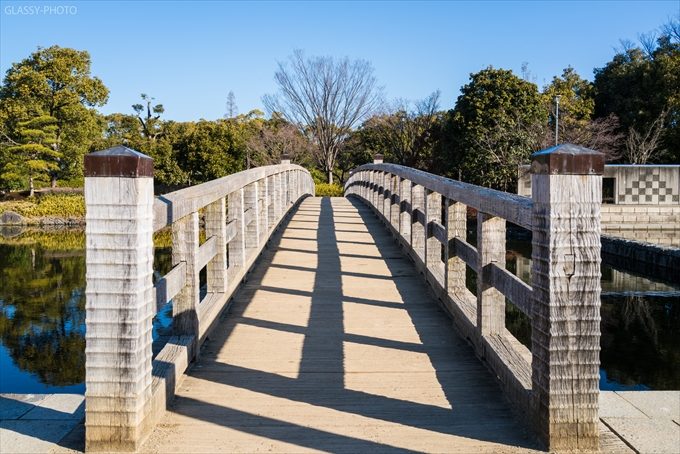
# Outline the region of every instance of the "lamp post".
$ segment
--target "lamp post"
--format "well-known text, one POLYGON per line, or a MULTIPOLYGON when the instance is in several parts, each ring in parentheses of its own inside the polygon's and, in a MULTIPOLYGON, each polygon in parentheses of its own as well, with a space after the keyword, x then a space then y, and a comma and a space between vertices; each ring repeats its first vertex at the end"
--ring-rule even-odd
POLYGON ((555 123, 555 145, 558 145, 558 137, 559 131, 558 133, 559 117, 559 103, 561 95, 556 95, 554 99, 556 104, 555 123))

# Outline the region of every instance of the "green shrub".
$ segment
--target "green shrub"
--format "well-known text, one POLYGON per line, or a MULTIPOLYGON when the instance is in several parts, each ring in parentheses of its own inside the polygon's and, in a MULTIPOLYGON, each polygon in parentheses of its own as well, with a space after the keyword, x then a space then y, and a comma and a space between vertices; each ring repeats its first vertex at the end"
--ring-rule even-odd
POLYGON ((323 196, 340 197, 344 196, 344 192, 343 187, 337 184, 317 183, 315 187, 316 196, 323 196))

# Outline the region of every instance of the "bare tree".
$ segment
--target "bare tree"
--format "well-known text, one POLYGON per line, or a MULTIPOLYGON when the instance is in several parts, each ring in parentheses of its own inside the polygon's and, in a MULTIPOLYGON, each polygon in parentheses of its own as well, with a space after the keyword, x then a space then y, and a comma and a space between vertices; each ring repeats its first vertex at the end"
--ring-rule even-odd
POLYGON ((252 135, 248 141, 247 145, 249 152, 249 159, 257 166, 277 164, 281 161, 282 155, 288 155, 291 161, 298 164, 308 164, 311 153, 311 144, 307 138, 301 134, 299 130, 293 125, 284 120, 278 122, 272 119, 272 121, 262 124, 257 133, 252 135))
POLYGON ((302 51, 296 50, 286 63, 279 62, 275 77, 279 90, 277 94, 264 96, 263 103, 271 113, 279 112, 290 122, 294 124, 304 133, 312 137, 317 147, 314 154, 317 163, 327 173, 329 182, 333 180, 333 171, 341 146, 353 128, 369 115, 380 105, 382 97, 382 89, 377 86, 371 64, 364 60, 335 59, 331 57, 305 57, 302 51))
POLYGON ((414 103, 413 107, 406 100, 397 100, 387 113, 372 117, 362 127, 362 134, 368 147, 387 155, 391 155, 395 162, 409 167, 426 168, 429 162, 434 144, 434 129, 438 122, 440 115, 438 111, 439 105, 440 91, 435 91, 423 100, 414 103))
MULTIPOLYGON (((619 131, 620 124, 618 118, 613 114, 608 115, 610 116, 584 121, 575 121, 567 117, 565 122, 561 120, 559 127, 559 134, 560 142, 565 143, 571 143, 595 150, 604 154, 607 162, 613 161, 621 157, 620 149, 625 135, 619 131)), ((545 127, 539 148, 547 148, 552 146, 555 142, 554 129, 551 127, 545 127)))
POLYGON ((635 127, 630 127, 625 146, 625 157, 631 164, 646 164, 647 162, 654 153, 658 152, 662 134, 664 130, 665 121, 669 111, 666 107, 654 120, 651 124, 642 131, 638 131, 635 127))

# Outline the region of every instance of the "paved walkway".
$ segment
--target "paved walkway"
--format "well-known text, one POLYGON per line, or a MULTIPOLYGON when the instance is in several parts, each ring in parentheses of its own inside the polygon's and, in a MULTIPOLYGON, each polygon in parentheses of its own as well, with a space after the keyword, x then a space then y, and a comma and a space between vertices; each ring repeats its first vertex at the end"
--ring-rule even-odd
POLYGON ((82 423, 84 415, 84 396, 76 394, 0 394, 0 453, 4 454, 15 453, 62 453, 82 450, 84 445, 84 429, 82 423))

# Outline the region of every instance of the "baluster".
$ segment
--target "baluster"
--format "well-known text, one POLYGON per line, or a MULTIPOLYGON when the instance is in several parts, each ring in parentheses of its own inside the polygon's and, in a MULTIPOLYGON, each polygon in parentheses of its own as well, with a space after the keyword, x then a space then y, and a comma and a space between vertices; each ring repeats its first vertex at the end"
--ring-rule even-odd
POLYGON ((245 237, 246 257, 249 258, 252 252, 259 246, 260 238, 260 208, 258 193, 258 182, 253 182, 245 187, 244 198, 246 217, 248 218, 248 222, 245 228, 245 237))
POLYGON ((455 237, 464 242, 466 238, 466 205, 446 198, 445 203, 447 240, 449 241, 445 245, 445 258, 448 257, 447 264, 445 268, 445 277, 446 287, 449 295, 454 297, 462 298, 467 291, 466 284, 466 265, 464 261, 455 255, 455 249, 454 245, 455 237))
POLYGON ((427 268, 438 282, 443 285, 444 271, 441 255, 442 247, 438 239, 434 236, 433 229, 430 223, 432 221, 441 224, 442 199, 440 194, 430 190, 426 190, 425 205, 426 222, 425 220, 426 231, 425 254, 425 261, 427 268))
POLYGON ((215 293, 223 293, 227 291, 228 285, 226 253, 226 225, 227 221, 226 214, 225 198, 221 198, 206 206, 205 215, 205 229, 207 238, 215 237, 217 242, 217 254, 207 263, 207 286, 208 292, 215 293))
POLYGON ((400 233, 400 212, 401 192, 401 188, 400 179, 397 175, 393 175, 391 179, 391 190, 390 188, 392 194, 390 200, 390 222, 395 232, 400 233))
POLYGON ((425 198, 424 187, 416 184, 417 183, 412 183, 411 188, 412 219, 411 232, 411 245, 416 255, 425 263, 425 198))
POLYGON ((175 333, 183 335, 194 335, 197 343, 199 331, 198 307, 200 300, 200 289, 199 272, 197 260, 199 247, 199 217, 198 212, 194 212, 172 223, 172 260, 173 266, 185 261, 186 267, 185 287, 173 298, 173 329, 175 333))
POLYGON ((231 273, 237 273, 237 269, 243 267, 246 262, 245 233, 244 214, 245 200, 244 187, 229 194, 228 199, 228 220, 235 223, 236 236, 229 242, 229 268, 231 273))
POLYGON ((532 394, 534 398, 537 428, 551 451, 598 451, 599 443, 598 399, 599 393, 600 309, 600 216, 604 159, 602 154, 580 147, 567 144, 533 155, 532 168, 533 229, 532 244, 532 285, 533 289, 532 314, 532 394))
POLYGON ((268 201, 269 197, 269 187, 267 178, 263 176, 263 179, 258 182, 259 188, 260 224, 259 230, 260 238, 260 243, 266 243, 268 239, 269 213, 268 201))
POLYGON ((277 189, 275 180, 276 176, 271 174, 267 179, 268 183, 268 195, 266 201, 267 209, 268 213, 267 234, 269 234, 269 232, 277 222, 276 207, 276 197, 277 189))
POLYGON ((116 147, 111 149, 85 155, 86 251, 86 360, 85 365, 86 397, 85 445, 86 451, 136 451, 150 428, 141 424, 150 410, 151 387, 152 319, 155 312, 155 301, 152 281, 153 267, 153 161, 147 156, 124 147, 116 147))
POLYGON ((411 215, 410 211, 411 195, 411 183, 409 179, 399 178, 400 191, 399 218, 399 230, 402 237, 409 245, 411 241, 411 215))
POLYGON ((493 216, 479 211, 477 217, 477 242, 478 258, 477 281, 477 330, 483 336, 502 333, 505 327, 505 298, 503 294, 493 287, 493 283, 488 281, 488 277, 483 270, 492 263, 501 268, 505 269, 505 257, 506 249, 505 244, 506 223, 505 219, 493 216))
POLYGON ((391 190, 392 174, 385 171, 383 178, 383 195, 381 208, 385 223, 389 225, 391 218, 390 212, 391 206, 391 190))

